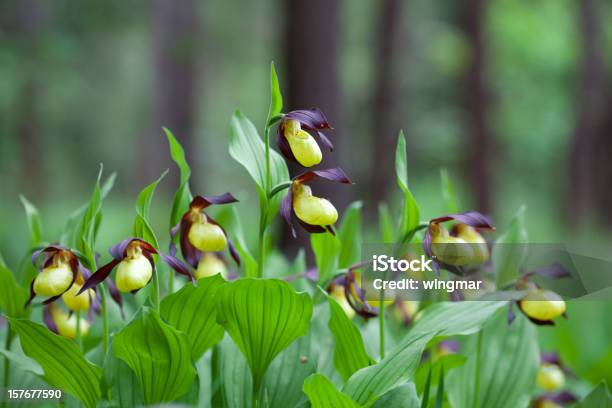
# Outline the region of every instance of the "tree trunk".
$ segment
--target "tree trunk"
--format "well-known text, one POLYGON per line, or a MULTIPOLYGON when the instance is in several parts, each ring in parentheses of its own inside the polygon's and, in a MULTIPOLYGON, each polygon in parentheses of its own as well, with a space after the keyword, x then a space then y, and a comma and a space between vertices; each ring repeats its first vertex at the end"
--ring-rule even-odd
MULTIPOLYGON (((333 153, 323 150, 324 157, 321 167, 332 167, 340 165, 338 157, 343 145, 339 109, 339 91, 337 67, 337 44, 339 20, 339 0, 288 0, 286 4, 285 41, 287 85, 285 96, 285 111, 315 107, 321 108, 335 129, 329 132, 329 136, 336 148, 333 153)), ((346 199, 339 187, 331 182, 316 184, 315 194, 327 197, 341 209, 346 203, 346 199)), ((308 234, 303 233, 296 239, 291 238, 288 229, 284 227, 282 245, 291 255, 300 247, 308 245, 308 234)), ((294 176, 306 170, 298 165, 290 164, 290 173, 294 176)))
POLYGON ((378 37, 374 56, 376 75, 372 99, 371 134, 376 136, 371 138, 373 154, 372 169, 368 189, 368 212, 373 218, 377 213, 377 206, 379 202, 388 198, 390 187, 394 187, 395 173, 394 161, 395 154, 396 138, 401 126, 398 109, 398 99, 396 81, 396 73, 401 33, 402 0, 380 0, 379 5, 378 37))
MULTIPOLYGON (((167 145, 164 141, 161 126, 169 128, 185 148, 187 159, 192 166, 196 167, 194 126, 195 108, 195 99, 198 89, 197 60, 197 47, 199 34, 198 13, 196 0, 183 0, 179 1, 155 0, 152 5, 154 42, 155 84, 153 129, 145 138, 145 157, 143 157, 143 175, 149 182, 159 175, 160 169, 172 166, 170 160, 167 145)), ((192 178, 199 173, 194 170, 192 178)))
POLYGON ((491 197, 492 169, 491 165, 493 149, 493 141, 488 121, 489 91, 486 79, 486 45, 483 30, 486 12, 486 0, 467 0, 465 8, 464 23, 464 29, 472 50, 472 58, 466 72, 464 94, 466 110, 467 127, 470 137, 470 148, 467 160, 468 178, 475 197, 475 205, 478 210, 485 212, 491 212, 491 197))
MULTIPOLYGON (((581 46, 583 51, 579 86, 577 98, 577 120, 570 159, 569 195, 570 201, 570 219, 575 227, 594 208, 598 187, 598 183, 601 173, 596 166, 603 166, 609 162, 609 156, 599 163, 597 160, 598 152, 602 152, 604 146, 609 146, 610 142, 606 141, 599 147, 596 134, 601 130, 605 104, 605 78, 602 52, 601 29, 595 0, 580 0, 579 24, 582 38, 581 46)), ((603 186, 607 191, 610 185, 603 186)), ((604 139, 609 139, 609 133, 604 139)))

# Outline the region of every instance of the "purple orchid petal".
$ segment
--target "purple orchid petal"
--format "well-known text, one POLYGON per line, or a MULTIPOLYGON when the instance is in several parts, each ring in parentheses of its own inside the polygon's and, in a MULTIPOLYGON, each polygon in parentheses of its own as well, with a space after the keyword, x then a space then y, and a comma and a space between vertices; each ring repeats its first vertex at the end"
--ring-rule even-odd
POLYGON ((458 341, 450 339, 445 339, 438 343, 438 348, 440 348, 446 350, 451 353, 458 353, 460 349, 460 344, 458 341))
POLYGON ((231 203, 238 202, 238 201, 231 193, 227 192, 221 195, 207 196, 196 196, 190 204, 190 208, 198 208, 203 209, 211 205, 219 205, 231 203))
POLYGON ((283 121, 290 119, 297 120, 304 129, 315 131, 318 131, 322 129, 330 129, 331 127, 328 122, 327 118, 321 110, 317 108, 312 108, 305 110, 295 110, 288 113, 284 115, 283 121))
POLYGON ((238 267, 240 267, 241 263, 241 259, 236 247, 233 241, 229 239, 228 240, 229 251, 232 258, 235 262, 238 267))
POLYGON ((555 352, 541 352, 540 356, 540 360, 542 364, 553 364, 558 366, 561 367, 562 365, 559 355, 555 352))
POLYGON ((297 220, 303 229, 310 233, 324 233, 327 231, 326 228, 316 225, 308 224, 296 217, 297 220))
POLYGON ((109 250, 110 255, 116 260, 121 260, 126 257, 126 253, 128 245, 134 240, 137 238, 131 237, 121 241, 121 242, 111 247, 109 250))
POLYGON ((286 195, 282 200, 280 210, 281 215, 290 228, 292 236, 297 239, 296 231, 293 225, 292 218, 293 211, 292 207, 293 203, 293 197, 292 188, 290 187, 286 195))
POLYGON ((170 232, 170 236, 169 253, 172 256, 176 256, 176 251, 175 238, 176 236, 179 232, 181 224, 180 220, 175 226, 171 228, 170 232))
POLYGON ((328 148, 330 152, 333 152, 334 148, 333 144, 332 143, 326 136, 324 133, 319 131, 320 132, 317 132, 319 139, 324 146, 328 148))
POLYGON ((488 217, 476 211, 467 211, 467 212, 456 214, 451 214, 436 218, 431 220, 430 223, 436 222, 434 223, 444 222, 452 220, 455 220, 475 228, 490 229, 494 229, 490 220, 488 217))
POLYGON ((183 257, 192 267, 197 268, 198 263, 202 255, 200 251, 192 245, 188 237, 189 229, 191 228, 192 222, 185 217, 181 220, 180 233, 180 240, 179 240, 183 257))
POLYGON ((188 266, 186 265, 178 259, 170 255, 162 254, 164 253, 159 253, 162 260, 173 269, 177 273, 188 277, 192 281, 196 280, 195 279, 188 266))
POLYGON ((53 332, 57 334, 59 334, 56 323, 53 319, 51 311, 51 305, 46 305, 43 309, 43 321, 48 328, 53 332))
POLYGON ((340 167, 321 170, 308 171, 296 177, 295 180, 304 183, 310 182, 312 180, 318 177, 320 178, 345 184, 353 184, 350 180, 346 174, 340 167))
POLYGON ((514 312, 513 308, 513 304, 511 301, 509 304, 507 319, 508 326, 510 326, 512 324, 516 317, 516 315, 514 312))
POLYGON ((113 260, 100 268, 87 279, 83 286, 77 295, 79 295, 87 290, 96 286, 106 279, 114 268, 122 261, 114 258, 113 260))
POLYGON ((30 293, 29 297, 24 306, 24 309, 28 307, 36 296, 36 294, 34 290, 34 286, 35 280, 34 278, 31 282, 30 287, 30 293))

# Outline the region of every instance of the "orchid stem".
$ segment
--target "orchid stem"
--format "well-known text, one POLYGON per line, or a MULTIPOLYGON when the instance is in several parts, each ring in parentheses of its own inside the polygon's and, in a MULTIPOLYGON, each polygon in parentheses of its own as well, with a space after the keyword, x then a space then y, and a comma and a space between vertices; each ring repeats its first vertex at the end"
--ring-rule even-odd
POLYGON ((174 293, 174 274, 172 270, 169 271, 168 282, 168 295, 174 293))
POLYGON ((103 282, 99 285, 100 289, 101 310, 103 321, 103 334, 104 354, 107 355, 109 348, 109 330, 108 315, 106 293, 106 286, 103 282))
POLYGON ((76 340, 80 350, 83 352, 82 331, 81 322, 81 314, 80 310, 75 312, 76 322, 76 340))
POLYGON ((478 334, 477 341, 476 367, 475 373, 474 396, 474 401, 473 406, 478 408, 479 404, 480 377, 481 353, 483 337, 483 333, 482 329, 478 334))
POLYGON ((157 271, 156 270, 153 274, 153 286, 151 295, 152 301, 154 308, 157 312, 160 312, 160 294, 159 275, 157 271))
POLYGON ((385 290, 381 289, 380 293, 379 306, 379 331, 380 353, 380 360, 384 359, 385 355, 385 321, 384 317, 385 309, 385 301, 384 303, 385 295, 385 290))
POLYGON ((258 268, 257 277, 261 278, 263 275, 265 259, 265 236, 267 225, 267 213, 270 201, 271 181, 270 158, 270 147, 269 134, 270 128, 267 124, 264 131, 265 153, 266 172, 264 198, 260 200, 260 220, 258 242, 258 268))

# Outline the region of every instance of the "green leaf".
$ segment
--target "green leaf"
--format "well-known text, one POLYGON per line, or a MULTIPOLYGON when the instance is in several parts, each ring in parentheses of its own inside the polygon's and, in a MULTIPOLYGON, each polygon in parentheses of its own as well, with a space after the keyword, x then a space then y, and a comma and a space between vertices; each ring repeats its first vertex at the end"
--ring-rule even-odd
POLYGON ((24 307, 28 297, 28 291, 20 286, 17 282, 13 273, 4 263, 0 263, 0 311, 4 312, 7 316, 14 317, 27 317, 31 310, 24 307))
POLYGON ((493 246, 492 257, 493 269, 495 273, 497 287, 500 288, 512 283, 517 279, 520 273, 520 269, 527 255, 527 232, 524 219, 525 207, 523 205, 517 213, 511 222, 509 227, 495 242, 493 246))
POLYGON ((445 203, 447 212, 452 214, 458 212, 459 210, 458 198, 457 198, 455 185, 451 179, 447 169, 440 169, 440 179, 442 196, 445 203))
POLYGON ((341 247, 338 237, 328 233, 321 233, 319 234, 310 234, 311 245, 315 258, 316 265, 319 273, 319 285, 326 288, 326 282, 338 271, 338 263, 341 247))
POLYGON ((310 401, 312 408, 327 408, 331 407, 336 408, 358 408, 362 405, 360 405, 349 397, 337 389, 334 385, 328 378, 321 374, 313 374, 304 381, 303 389, 310 401))
POLYGON ((437 336, 447 336, 472 333, 480 329, 485 322, 498 310, 508 302, 441 302, 428 307, 406 337, 399 342, 397 346, 390 351, 385 358, 376 364, 362 369, 353 374, 342 390, 360 404, 369 404, 396 386, 412 378, 419 364, 424 347, 433 338, 437 336))
POLYGON ((608 408, 612 408, 612 397, 605 383, 602 382, 597 386, 581 401, 577 404, 576 408, 590 408, 595 407, 608 408))
POLYGON ((277 115, 281 113, 283 104, 282 96, 279 85, 278 78, 275 68, 274 62, 271 62, 270 69, 270 96, 271 94, 269 113, 266 121, 269 125, 270 120, 277 115))
POLYGON ((249 277, 256 277, 258 273, 258 262, 252 254, 247 246, 240 215, 236 206, 231 206, 231 210, 233 230, 234 243, 241 259, 241 267, 244 272, 244 276, 249 277))
POLYGON ((114 336, 113 343, 113 353, 130 367, 136 376, 145 404, 150 404, 174 400, 188 392, 196 376, 196 372, 191 359, 190 343, 186 335, 163 322, 159 315, 152 309, 144 307, 131 323, 114 336))
POLYGON ((218 290, 226 281, 219 274, 199 280, 196 286, 189 284, 185 286, 179 291, 165 298, 161 304, 161 315, 170 325, 187 334, 190 342, 191 355, 194 361, 199 360, 207 350, 216 344, 223 338, 224 330, 216 321, 216 296, 218 290))
POLYGON ((166 169, 157 180, 150 184, 141 191, 138 196, 135 204, 137 214, 135 219, 133 228, 134 236, 141 238, 152 244, 157 248, 159 247, 158 241, 148 220, 149 218, 150 208, 154 193, 156 188, 159 183, 165 176, 169 172, 166 169))
POLYGON ((215 373, 215 378, 219 379, 223 403, 213 406, 221 406, 229 408, 251 408, 252 404, 252 379, 249 373, 249 367, 243 355, 231 339, 227 335, 215 349, 214 359, 215 373))
POLYGON ((302 386, 305 379, 316 371, 316 362, 314 356, 311 352, 311 338, 310 333, 294 341, 288 348, 281 352, 277 358, 272 362, 266 374, 264 382, 264 393, 268 406, 273 407, 295 407, 299 406, 301 402, 305 402, 306 398, 302 391, 302 386))
POLYGON ((45 373, 44 378, 50 385, 60 388, 69 394, 77 398, 86 406, 92 408, 96 406, 96 402, 100 395, 100 382, 102 375, 102 370, 86 360, 78 348, 75 342, 54 334, 45 327, 30 321, 9 318, 10 327, 19 335, 21 346, 25 354, 39 363, 45 373))
POLYGON ((186 160, 184 150, 180 143, 175 137, 170 130, 164 127, 163 129, 168 140, 171 157, 178 167, 180 172, 180 176, 179 187, 175 193, 173 201, 170 219, 170 228, 173 228, 180 220, 182 216, 187 210, 192 198, 189 186, 189 181, 191 174, 191 170, 189 165, 186 160))
POLYGON ((539 352, 535 327, 522 316, 518 316, 510 327, 508 325, 505 311, 500 311, 485 327, 482 333, 471 337, 465 347, 465 352, 470 358, 464 366, 454 369, 448 376, 448 397, 451 406, 488 407, 506 408, 528 406, 531 394, 534 388, 535 378, 539 362, 539 352), (477 347, 478 336, 482 336, 482 347, 477 347))
POLYGON ((106 357, 104 364, 104 369, 102 386, 106 388, 105 394, 110 390, 111 400, 119 407, 135 407, 143 405, 141 394, 135 374, 126 363, 118 358, 111 352, 106 357))
POLYGON ((42 230, 40 213, 36 207, 22 195, 20 195, 20 199, 24 208, 26 215, 30 236, 30 248, 36 247, 42 240, 42 230))
MULTIPOLYGON (((230 155, 245 168, 256 183, 259 196, 262 203, 267 203, 267 198, 265 146, 256 129, 250 120, 239 111, 236 111, 232 117, 231 121, 231 125, 229 149, 230 155)), ((274 150, 270 148, 270 188, 284 182, 289 181, 289 173, 284 159, 274 150)), ((267 210, 267 215, 268 221, 271 221, 278 210, 283 195, 277 195, 270 200, 270 206, 267 210)))
POLYGON ((283 350, 297 338, 306 334, 312 314, 313 306, 310 297, 304 293, 296 293, 287 282, 275 279, 257 279, 247 278, 229 283, 220 288, 217 295, 217 321, 223 325, 245 357, 250 367, 256 389, 260 387, 265 373, 272 360, 283 350))
POLYGON ((445 394, 444 385, 444 368, 442 367, 440 371, 438 385, 437 394, 435 404, 435 408, 442 408, 444 400, 444 392, 445 394))
POLYGON ((395 243, 395 233, 394 224, 392 220, 388 206, 384 203, 380 203, 378 208, 379 220, 379 228, 382 240, 385 243, 395 243))
POLYGON ((408 186, 407 158, 405 137, 402 130, 399 132, 396 154, 396 171, 398 184, 404 195, 401 229, 401 236, 403 236, 418 226, 420 221, 420 212, 417 203, 412 194, 408 186))
POLYGON ((415 387, 414 383, 405 383, 393 388, 382 396, 374 403, 373 408, 420 408, 420 402, 415 387))
POLYGON ((23 371, 28 372, 40 377, 44 377, 44 372, 41 366, 34 360, 26 356, 26 355, 10 351, 11 350, 0 349, 0 355, 1 355, 12 363, 17 367, 23 371))
POLYGON ((421 366, 418 370, 415 377, 415 383, 419 392, 423 393, 427 385, 427 381, 431 382, 430 375, 434 378, 439 377, 443 367, 446 373, 455 368, 463 365, 467 360, 466 356, 458 354, 450 354, 438 357, 432 364, 425 366, 421 366))
POLYGON ((341 268, 347 268, 352 265, 361 261, 361 242, 362 244, 361 215, 362 203, 358 201, 351 204, 344 213, 340 227, 337 234, 341 245, 341 250, 339 258, 338 265, 341 268))
POLYGON ((103 170, 103 166, 100 164, 100 168, 94 189, 90 200, 76 229, 75 236, 75 245, 77 250, 84 254, 89 261, 89 268, 93 270, 96 269, 95 260, 95 244, 97 228, 95 224, 99 225, 102 202, 102 193, 100 183, 103 170))
POLYGON ((351 320, 346 315, 342 308, 335 300, 328 296, 328 300, 330 311, 329 329, 333 335, 335 343, 334 352, 334 365, 344 380, 348 380, 351 375, 360 369, 368 366, 374 363, 373 359, 366 352, 364 342, 360 332, 351 320))

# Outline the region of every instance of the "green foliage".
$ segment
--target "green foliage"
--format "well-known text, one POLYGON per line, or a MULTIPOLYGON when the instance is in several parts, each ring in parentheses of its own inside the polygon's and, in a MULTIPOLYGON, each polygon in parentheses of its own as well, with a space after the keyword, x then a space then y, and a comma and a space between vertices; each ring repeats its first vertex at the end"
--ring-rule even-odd
MULTIPOLYGON (((245 168, 257 185, 260 203, 268 203, 267 192, 265 146, 252 122, 247 118, 240 111, 236 111, 232 116, 231 123, 229 152, 232 157, 245 168)), ((270 188, 276 185, 289 180, 289 173, 284 159, 275 151, 270 148, 270 188)), ((267 208, 267 218, 270 222, 278 210, 282 196, 278 194, 271 199, 267 208)))
POLYGON ((112 352, 107 355, 104 365, 103 380, 102 382, 103 393, 111 395, 110 399, 117 407, 134 407, 143 405, 141 394, 135 374, 125 362, 117 357, 112 352), (107 389, 104 391, 104 386, 107 389))
POLYGON ((303 388, 309 399, 313 408, 326 408, 330 407, 339 408, 358 408, 361 406, 345 394, 338 390, 328 378, 321 374, 313 374, 312 376, 308 377, 304 383, 303 388))
POLYGON ((588 408, 595 407, 608 408, 612 408, 612 397, 608 388, 605 383, 600 383, 599 385, 592 389, 592 391, 581 401, 577 404, 576 408, 588 408))
POLYGON ((536 373, 539 363, 539 351, 536 336, 536 329, 522 316, 518 316, 510 327, 507 322, 505 311, 501 311, 485 325, 484 329, 481 333, 471 336, 465 351, 469 358, 466 364, 450 372, 448 376, 448 395, 452 406, 487 407, 512 407, 527 406, 534 387, 536 373))
POLYGON ((75 237, 75 248, 83 254, 88 261, 90 270, 96 269, 95 254, 95 241, 101 220, 102 198, 102 192, 100 184, 103 170, 103 166, 101 165, 91 198, 83 214, 81 219, 76 228, 75 237))
POLYGON ((346 315, 344 311, 332 297, 328 297, 330 312, 329 329, 333 335, 335 344, 334 349, 334 365, 344 380, 348 380, 351 375, 360 369, 368 366, 374 363, 374 360, 367 354, 362 336, 358 329, 350 319, 346 315))
POLYGON ((0 262, 0 311, 11 317, 27 317, 29 314, 29 309, 25 309, 24 306, 28 298, 28 291, 18 284, 12 271, 2 262, 0 262))
POLYGON ((140 387, 142 399, 146 404, 150 404, 175 400, 189 391, 196 376, 196 372, 191 359, 190 343, 186 334, 178 331, 171 326, 162 321, 156 311, 144 306, 134 319, 114 337, 112 347, 114 355, 125 362, 134 373, 140 387))
POLYGON ((409 383, 402 384, 392 389, 379 398, 373 405, 373 408, 417 408, 421 405, 413 382, 407 382, 409 383))
POLYGON ((32 203, 27 200, 25 196, 21 195, 20 199, 26 213, 27 222, 30 236, 30 248, 34 248, 41 243, 42 239, 42 224, 40 215, 38 210, 32 203))
POLYGON ((168 140, 172 160, 177 164, 180 172, 180 176, 179 187, 175 193, 173 201, 170 219, 170 229, 179 222, 181 217, 187 210, 190 202, 192 198, 189 186, 189 181, 191 174, 191 170, 186 160, 184 150, 181 145, 170 130, 164 127, 163 129, 168 140))
POLYGON ((252 400, 252 380, 246 359, 229 336, 226 336, 218 345, 215 349, 214 365, 216 369, 215 372, 215 377, 219 379, 220 385, 220 395, 217 397, 223 401, 216 405, 231 408, 251 408, 252 400))
POLYGON ((161 315, 165 321, 177 329, 187 334, 190 344, 191 354, 194 361, 199 360, 205 352, 216 344, 223 338, 224 328, 216 322, 216 297, 218 290, 226 281, 219 274, 199 280, 196 286, 189 284, 177 292, 166 297, 161 303, 161 315))
POLYGON ((497 287, 501 288, 513 282, 518 278, 521 267, 527 255, 527 231, 525 225, 525 208, 521 207, 516 214, 507 230, 496 239, 492 255, 492 261, 495 274, 497 287))
POLYGON ((384 203, 380 203, 378 208, 379 220, 379 228, 382 242, 387 243, 395 243, 395 233, 394 224, 392 220, 388 206, 384 203))
POLYGON ((258 391, 268 366, 277 355, 296 339, 307 332, 313 308, 311 299, 307 294, 295 292, 288 283, 280 280, 272 279, 263 280, 248 278, 226 284, 217 293, 217 321, 224 326, 226 330, 246 358, 252 373, 254 385, 254 390, 258 391))
POLYGON ((12 363, 22 371, 30 373, 40 377, 44 377, 44 371, 40 365, 34 360, 21 353, 13 352, 9 350, 0 349, 0 353, 4 358, 12 363))
POLYGON ((11 327, 19 336, 21 346, 25 354, 40 364, 44 372, 44 378, 51 385, 59 388, 79 399, 86 407, 93 408, 100 397, 100 382, 102 375, 102 370, 86 360, 74 342, 54 334, 45 327, 27 320, 11 319, 9 321, 11 327))
POLYGON ((158 241, 152 228, 149 222, 149 216, 150 208, 154 193, 156 188, 159 183, 165 176, 169 170, 165 170, 158 179, 143 189, 139 194, 136 201, 136 216, 133 228, 134 236, 141 238, 158 248, 159 246, 158 241))
POLYGON ((311 234, 310 239, 311 245, 315 258, 316 265, 319 273, 319 285, 325 288, 328 280, 335 274, 338 269, 338 259, 342 246, 337 236, 327 233, 322 233, 318 234, 311 234))
POLYGON ((408 177, 407 162, 406 143, 403 131, 400 131, 398 138, 396 153, 396 159, 395 163, 397 178, 397 182, 404 195, 402 217, 400 232, 403 239, 407 239, 409 234, 419 225, 420 219, 420 213, 418 205, 408 186, 408 177))
POLYGON ((281 113, 283 105, 282 95, 280 89, 278 78, 275 68, 274 62, 271 62, 270 69, 270 106, 266 122, 269 126, 274 118, 281 113))
POLYGON ((361 217, 362 203, 358 201, 348 206, 344 213, 340 227, 337 234, 339 240, 341 244, 341 250, 338 261, 338 268, 347 268, 352 265, 358 263, 361 259, 361 246, 362 240, 361 217))

